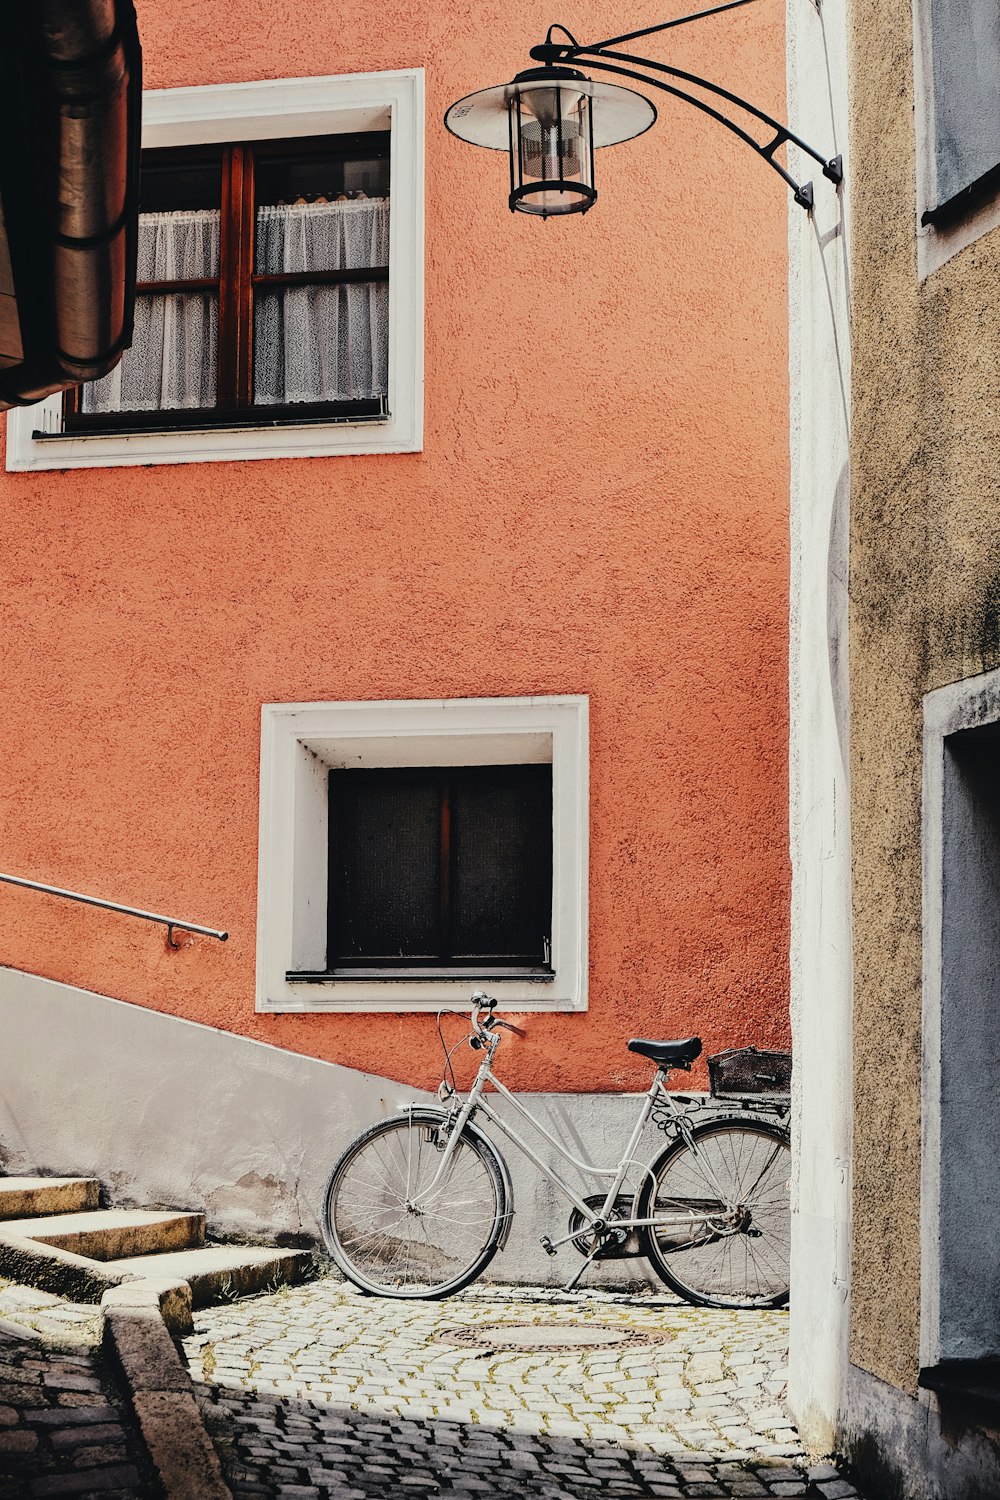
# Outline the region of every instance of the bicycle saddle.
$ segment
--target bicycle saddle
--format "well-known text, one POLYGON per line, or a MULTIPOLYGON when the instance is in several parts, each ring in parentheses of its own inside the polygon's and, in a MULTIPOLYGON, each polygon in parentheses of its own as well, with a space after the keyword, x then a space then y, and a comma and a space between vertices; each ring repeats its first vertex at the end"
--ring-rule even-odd
POLYGON ((629 1040, 627 1044, 629 1050, 649 1058, 661 1067, 688 1068, 702 1051, 702 1042, 700 1038, 695 1037, 684 1040, 663 1041, 636 1039, 629 1040))

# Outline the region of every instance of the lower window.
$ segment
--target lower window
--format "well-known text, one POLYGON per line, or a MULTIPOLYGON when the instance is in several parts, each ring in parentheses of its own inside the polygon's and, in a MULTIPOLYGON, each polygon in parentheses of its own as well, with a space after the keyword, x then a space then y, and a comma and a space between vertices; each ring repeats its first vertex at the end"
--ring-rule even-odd
POLYGON ((370 1009, 417 1010, 467 1006, 471 989, 486 981, 506 1006, 522 1009, 580 1009, 586 1005, 587 807, 587 699, 580 697, 270 705, 263 708, 258 957, 258 1010, 370 1009))
POLYGON ((328 971, 386 972, 412 967, 445 974, 464 969, 483 978, 550 971, 552 890, 552 765, 495 765, 330 771, 329 799, 328 971))

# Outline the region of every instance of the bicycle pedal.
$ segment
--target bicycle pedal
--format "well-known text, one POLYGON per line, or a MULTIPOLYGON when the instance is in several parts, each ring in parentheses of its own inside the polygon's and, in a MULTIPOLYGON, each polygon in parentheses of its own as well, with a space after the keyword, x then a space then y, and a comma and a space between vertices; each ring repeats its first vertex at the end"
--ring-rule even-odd
POLYGON ((542 1236, 540 1242, 547 1255, 554 1258, 557 1254, 557 1250, 552 1243, 550 1237, 546 1236, 542 1236))

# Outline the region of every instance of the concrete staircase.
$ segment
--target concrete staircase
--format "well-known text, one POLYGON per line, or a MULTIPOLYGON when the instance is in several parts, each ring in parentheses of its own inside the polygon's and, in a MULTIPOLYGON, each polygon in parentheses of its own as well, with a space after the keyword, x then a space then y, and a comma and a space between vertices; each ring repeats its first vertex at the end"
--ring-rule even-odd
POLYGON ((309 1263, 309 1253, 262 1247, 205 1244, 205 1215, 185 1212, 100 1209, 100 1183, 94 1178, 0 1177, 0 1275, 84 1301, 99 1301, 108 1288, 138 1279, 188 1283, 194 1308, 301 1280, 309 1263))

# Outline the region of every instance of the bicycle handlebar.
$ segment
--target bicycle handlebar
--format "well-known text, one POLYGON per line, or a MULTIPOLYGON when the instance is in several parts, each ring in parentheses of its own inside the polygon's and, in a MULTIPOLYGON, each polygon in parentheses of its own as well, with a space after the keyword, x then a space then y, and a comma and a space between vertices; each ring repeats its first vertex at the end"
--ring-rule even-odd
POLYGON ((474 1036, 480 1039, 499 1028, 507 1030, 522 1038, 526 1036, 525 1032, 514 1024, 499 1018, 494 1013, 498 1005, 497 999, 477 990, 472 997, 471 1020, 474 1036))
POLYGON ((527 1034, 523 1029, 511 1023, 492 1016, 485 1024, 489 1030, 498 1027, 509 1031, 521 1038, 525 1038, 527 1034))

